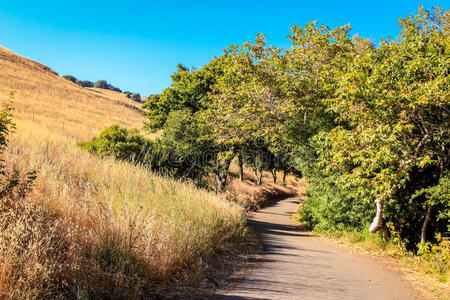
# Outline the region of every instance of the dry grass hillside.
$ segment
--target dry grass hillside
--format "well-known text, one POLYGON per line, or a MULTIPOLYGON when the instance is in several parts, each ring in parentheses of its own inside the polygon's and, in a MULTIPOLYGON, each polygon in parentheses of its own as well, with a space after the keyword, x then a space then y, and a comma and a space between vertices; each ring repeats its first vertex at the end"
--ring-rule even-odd
MULTIPOLYGON (((112 124, 141 128, 144 120, 139 111, 141 107, 121 94, 84 89, 58 76, 47 67, 0 48, 0 102, 6 102, 11 89, 15 89, 14 112, 15 132, 8 137, 8 145, 1 157, 6 163, 8 176, 17 170, 23 179, 27 171, 36 170, 37 174, 33 189, 24 200, 0 199, 0 299, 58 299, 62 298, 93 299, 139 299, 152 294, 160 283, 194 281, 201 280, 203 272, 214 260, 216 253, 236 246, 245 235, 245 219, 239 207, 210 192, 198 189, 192 185, 156 176, 144 168, 112 159, 100 159, 78 148, 76 142, 90 138, 112 124)), ((7 183, 6 177, 0 180, 3 189, 7 183)))
POLYGON ((39 126, 43 126, 62 135, 80 140, 85 140, 97 134, 112 124, 116 124, 130 128, 139 128, 143 126, 144 119, 141 113, 141 104, 128 99, 124 94, 105 90, 83 88, 62 78, 48 67, 18 55, 0 46, 0 103, 7 102, 10 90, 16 90, 14 103, 15 111, 14 115, 17 122, 23 121, 30 122, 39 126))

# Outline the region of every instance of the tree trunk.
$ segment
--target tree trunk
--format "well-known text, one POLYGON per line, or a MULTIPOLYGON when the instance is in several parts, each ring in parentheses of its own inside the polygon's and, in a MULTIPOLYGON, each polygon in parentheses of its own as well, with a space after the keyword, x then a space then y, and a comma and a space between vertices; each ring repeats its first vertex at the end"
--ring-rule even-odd
POLYGON ((216 174, 217 190, 216 192, 220 192, 223 191, 224 188, 226 183, 226 179, 224 179, 224 177, 219 174, 216 174))
POLYGON ((243 164, 242 155, 240 152, 238 155, 239 172, 239 178, 242 183, 244 178, 243 164))
POLYGON ((223 167, 221 166, 219 166, 215 173, 216 173, 217 191, 217 192, 221 192, 225 189, 227 182, 228 173, 232 158, 230 159, 226 159, 224 162, 223 167))
POLYGON ((285 171, 283 171, 283 186, 286 186, 286 180, 287 172, 285 171))
POLYGON ((260 185, 261 184, 260 177, 258 175, 258 170, 256 167, 254 170, 256 182, 257 185, 260 185))
POLYGON ((277 172, 274 168, 272 171, 273 181, 273 183, 276 184, 277 182, 277 172))
POLYGON ((377 208, 376 216, 373 221, 369 229, 370 234, 371 233, 374 233, 378 231, 378 230, 381 226, 382 214, 383 207, 382 206, 382 200, 376 200, 376 204, 377 208))
POLYGON ((369 229, 369 233, 374 233, 378 231, 380 231, 383 233, 383 237, 385 241, 389 241, 389 231, 387 227, 383 225, 382 224, 382 210, 383 212, 382 200, 376 200, 377 210, 376 216, 373 221, 369 229))
POLYGON ((421 243, 425 243, 426 241, 426 234, 427 228, 430 218, 432 206, 430 205, 428 205, 427 211, 425 217, 422 227, 421 232, 421 243))
POLYGON ((261 185, 262 183, 263 170, 261 168, 259 171, 259 184, 257 185, 261 185))
POLYGON ((203 174, 201 171, 197 177, 197 184, 200 185, 202 184, 203 174))

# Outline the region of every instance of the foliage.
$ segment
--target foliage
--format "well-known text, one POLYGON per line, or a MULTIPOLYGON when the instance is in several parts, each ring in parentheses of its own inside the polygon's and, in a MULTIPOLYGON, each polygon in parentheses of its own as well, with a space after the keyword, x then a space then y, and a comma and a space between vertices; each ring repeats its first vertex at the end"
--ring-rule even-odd
MULTIPOLYGON (((321 163, 326 172, 336 174, 337 183, 345 189, 354 191, 358 198, 371 202, 375 200, 383 200, 387 208, 387 217, 393 221, 396 227, 409 231, 408 235, 421 230, 417 223, 418 219, 426 224, 421 229, 427 231, 426 212, 425 207, 434 206, 433 198, 423 196, 426 190, 438 185, 445 171, 449 169, 450 131, 448 124, 450 108, 450 91, 447 77, 450 64, 450 50, 448 42, 448 29, 445 25, 448 20, 448 14, 435 9, 434 14, 420 8, 419 14, 401 20, 402 31, 398 41, 384 41, 378 49, 369 49, 361 55, 355 55, 349 72, 342 72, 339 77, 341 79, 335 97, 327 99, 328 109, 338 115, 339 126, 328 132, 322 132, 316 136, 321 163), (419 190, 423 192, 421 198, 417 194, 419 190)), ((441 231, 445 223, 435 219, 434 229, 441 231)), ((448 207, 448 197, 443 205, 448 207)), ((412 241, 418 237, 408 236, 412 241)))
MULTIPOLYGON (((350 25, 331 28, 313 21, 304 27, 292 26, 289 38, 292 46, 284 49, 268 45, 264 35, 258 35, 254 43, 230 46, 220 58, 216 58, 199 70, 190 70, 179 64, 177 72, 172 75, 172 85, 161 94, 150 97, 145 105, 148 127, 153 130, 163 128, 171 112, 185 109, 191 112, 195 125, 206 129, 199 135, 193 135, 193 140, 208 140, 218 152, 216 166, 209 169, 223 179, 234 156, 255 170, 257 182, 262 170, 299 172, 307 176, 311 186, 301 210, 302 218, 314 228, 320 230, 363 230, 375 215, 374 201, 380 206, 371 228, 383 230, 390 221, 409 248, 437 233, 448 231, 449 211, 450 127, 450 83, 448 76, 450 65, 449 21, 450 13, 437 8, 427 10, 420 7, 418 14, 400 19, 401 32, 396 40, 382 40, 378 46, 357 35, 350 38, 350 25), (257 146, 256 141, 265 141, 257 146)), ((186 148, 183 139, 171 144, 172 149, 177 149, 179 141, 186 148)), ((178 126, 178 132, 191 132, 187 127, 178 126)), ((188 144, 195 150, 194 143, 190 140, 188 144)))
POLYGON ((120 93, 122 92, 121 89, 118 88, 113 86, 110 84, 108 84, 106 80, 98 80, 98 81, 94 83, 94 87, 97 88, 110 90, 115 91, 120 93))
POLYGON ((82 87, 94 87, 94 83, 90 81, 86 80, 76 80, 76 84, 77 84, 82 87))
POLYGON ((164 125, 170 112, 178 110, 187 109, 194 113, 205 108, 207 104, 211 101, 209 94, 212 90, 213 86, 221 75, 228 61, 226 55, 214 59, 200 69, 196 69, 190 70, 179 63, 177 67, 177 72, 171 75, 172 83, 170 87, 166 89, 160 94, 150 96, 144 106, 145 114, 148 118, 147 127, 153 130, 161 129, 164 125))
POLYGON ((70 81, 74 83, 76 83, 77 80, 74 76, 70 75, 64 75, 63 78, 70 81))
MULTIPOLYGON (((106 80, 99 80, 95 83, 91 81, 87 80, 79 80, 75 77, 71 75, 64 75, 63 78, 76 84, 82 87, 93 87, 98 88, 105 89, 122 93, 121 89, 117 88, 110 84, 108 84, 106 80)), ((134 95, 138 95, 140 94, 131 94, 130 92, 124 92, 127 96, 128 98, 128 93, 132 96, 134 95)), ((138 99, 138 100, 136 100, 137 98, 136 97, 138 96, 134 96, 135 98, 132 97, 135 101, 140 101, 140 95, 138 99)))
POLYGON ((445 224, 447 224, 446 232, 450 232, 450 207, 449 203, 450 195, 450 173, 448 170, 439 180, 438 184, 425 188, 420 189, 416 191, 412 197, 411 201, 414 201, 416 197, 423 196, 427 199, 425 205, 427 205, 434 208, 436 217, 436 220, 444 225, 443 230, 445 230, 445 224))
POLYGON ((427 242, 418 244, 417 247, 418 249, 416 253, 429 263, 426 272, 433 272, 438 274, 438 281, 443 282, 447 282, 450 262, 450 241, 448 237, 442 237, 442 235, 438 233, 436 236, 436 243, 427 242))
POLYGON ((215 158, 217 154, 214 150, 214 144, 205 136, 205 128, 200 126, 196 121, 192 113, 188 110, 177 111, 171 112, 164 127, 161 139, 154 141, 146 139, 135 130, 130 130, 114 125, 104 130, 99 136, 92 139, 91 141, 79 143, 80 147, 102 157, 111 156, 118 159, 125 160, 138 164, 144 165, 153 171, 175 178, 189 178, 201 182, 202 177, 208 173, 208 169, 215 158))
POLYGON ((122 128, 117 125, 112 125, 112 126, 104 130, 99 136, 92 139, 91 141, 79 143, 79 146, 84 149, 103 157, 106 156, 112 156, 117 158, 134 162, 143 162, 146 155, 151 152, 154 146, 153 143, 145 139, 135 130, 129 130, 125 128, 122 128))
POLYGON ((141 97, 139 93, 132 93, 129 97, 133 100, 137 102, 141 102, 141 97))
MULTIPOLYGON (((264 36, 259 34, 254 43, 245 43, 241 46, 233 45, 225 51, 231 63, 227 64, 210 93, 211 100, 201 112, 205 124, 213 130, 210 137, 233 153, 241 153, 252 148, 251 143, 262 136, 268 143, 263 148, 274 156, 289 156, 290 164, 307 176, 311 186, 302 209, 303 218, 318 230, 362 230, 374 215, 373 202, 377 201, 384 205, 383 216, 384 223, 391 221, 412 248, 420 237, 426 238, 427 233, 447 231, 449 203, 448 183, 450 132, 449 123, 450 99, 448 73, 450 64, 449 33, 449 13, 437 8, 431 11, 420 8, 418 15, 405 17, 399 23, 402 28, 399 39, 384 41, 377 47, 367 40, 358 36, 350 38, 350 26, 345 26, 332 29, 314 22, 303 27, 295 26, 291 28, 291 47, 287 49, 268 46, 264 36)), ((268 159, 266 164, 258 154, 246 160, 257 169, 275 169, 268 159)))
POLYGON ((201 180, 202 177, 208 173, 208 168, 214 160, 217 154, 215 150, 214 142, 207 137, 208 128, 200 125, 192 112, 187 109, 170 112, 164 126, 161 140, 160 141, 162 149, 168 159, 166 165, 172 169, 172 175, 178 178, 182 177, 201 180))
POLYGON ((127 98, 129 98, 133 100, 134 101, 139 102, 143 101, 141 99, 141 95, 138 93, 133 93, 129 91, 126 91, 122 93, 125 94, 127 98))
POLYGON ((95 82, 94 85, 95 88, 108 89, 108 84, 106 80, 99 80, 95 82))
POLYGON ((79 80, 75 77, 71 75, 64 75, 63 78, 76 84, 82 87, 94 87, 94 83, 90 81, 86 80, 85 81, 79 80))
POLYGON ((243 160, 244 164, 250 167, 254 172, 257 185, 262 185, 262 175, 264 170, 270 170, 273 166, 275 159, 274 155, 268 150, 268 143, 264 139, 260 138, 248 141, 242 146, 243 150, 243 160))

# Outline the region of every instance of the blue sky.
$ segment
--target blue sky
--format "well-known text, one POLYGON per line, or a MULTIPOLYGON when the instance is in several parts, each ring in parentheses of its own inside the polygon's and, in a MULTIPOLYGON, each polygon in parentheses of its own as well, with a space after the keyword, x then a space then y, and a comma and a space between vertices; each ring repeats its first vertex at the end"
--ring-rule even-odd
POLYGON ((71 74, 80 79, 93 81, 104 79, 122 89, 140 93, 145 96, 160 92, 170 84, 170 76, 176 69, 177 63, 199 67, 215 56, 221 55, 223 49, 233 43, 238 44, 253 39, 257 33, 264 33, 270 43, 279 46, 288 46, 287 34, 291 25, 303 25, 310 21, 317 20, 331 27, 348 24, 352 24, 353 32, 377 41, 382 37, 395 36, 400 32, 397 23, 398 17, 416 13, 419 5, 430 7, 435 4, 448 9, 450 1, 417 1, 413 0, 387 1, 342 0, 338 1, 311 0, 307 1, 271 1, 267 0, 251 1, 133 1, 44 1, 0 0, 0 45, 24 56, 46 64, 61 75, 71 74))

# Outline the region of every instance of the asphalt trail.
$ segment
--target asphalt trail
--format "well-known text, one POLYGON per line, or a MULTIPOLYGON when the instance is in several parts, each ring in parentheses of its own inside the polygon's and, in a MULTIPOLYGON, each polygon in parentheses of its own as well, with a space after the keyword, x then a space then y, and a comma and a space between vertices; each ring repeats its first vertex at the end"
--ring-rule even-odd
POLYGON ((416 299, 408 285, 395 273, 390 271, 372 259, 359 256, 325 244, 310 234, 298 230, 292 220, 292 213, 298 205, 299 200, 293 198, 280 201, 274 205, 263 209, 256 213, 249 223, 261 238, 265 251, 257 265, 247 276, 225 293, 219 299, 335 299, 416 299))

